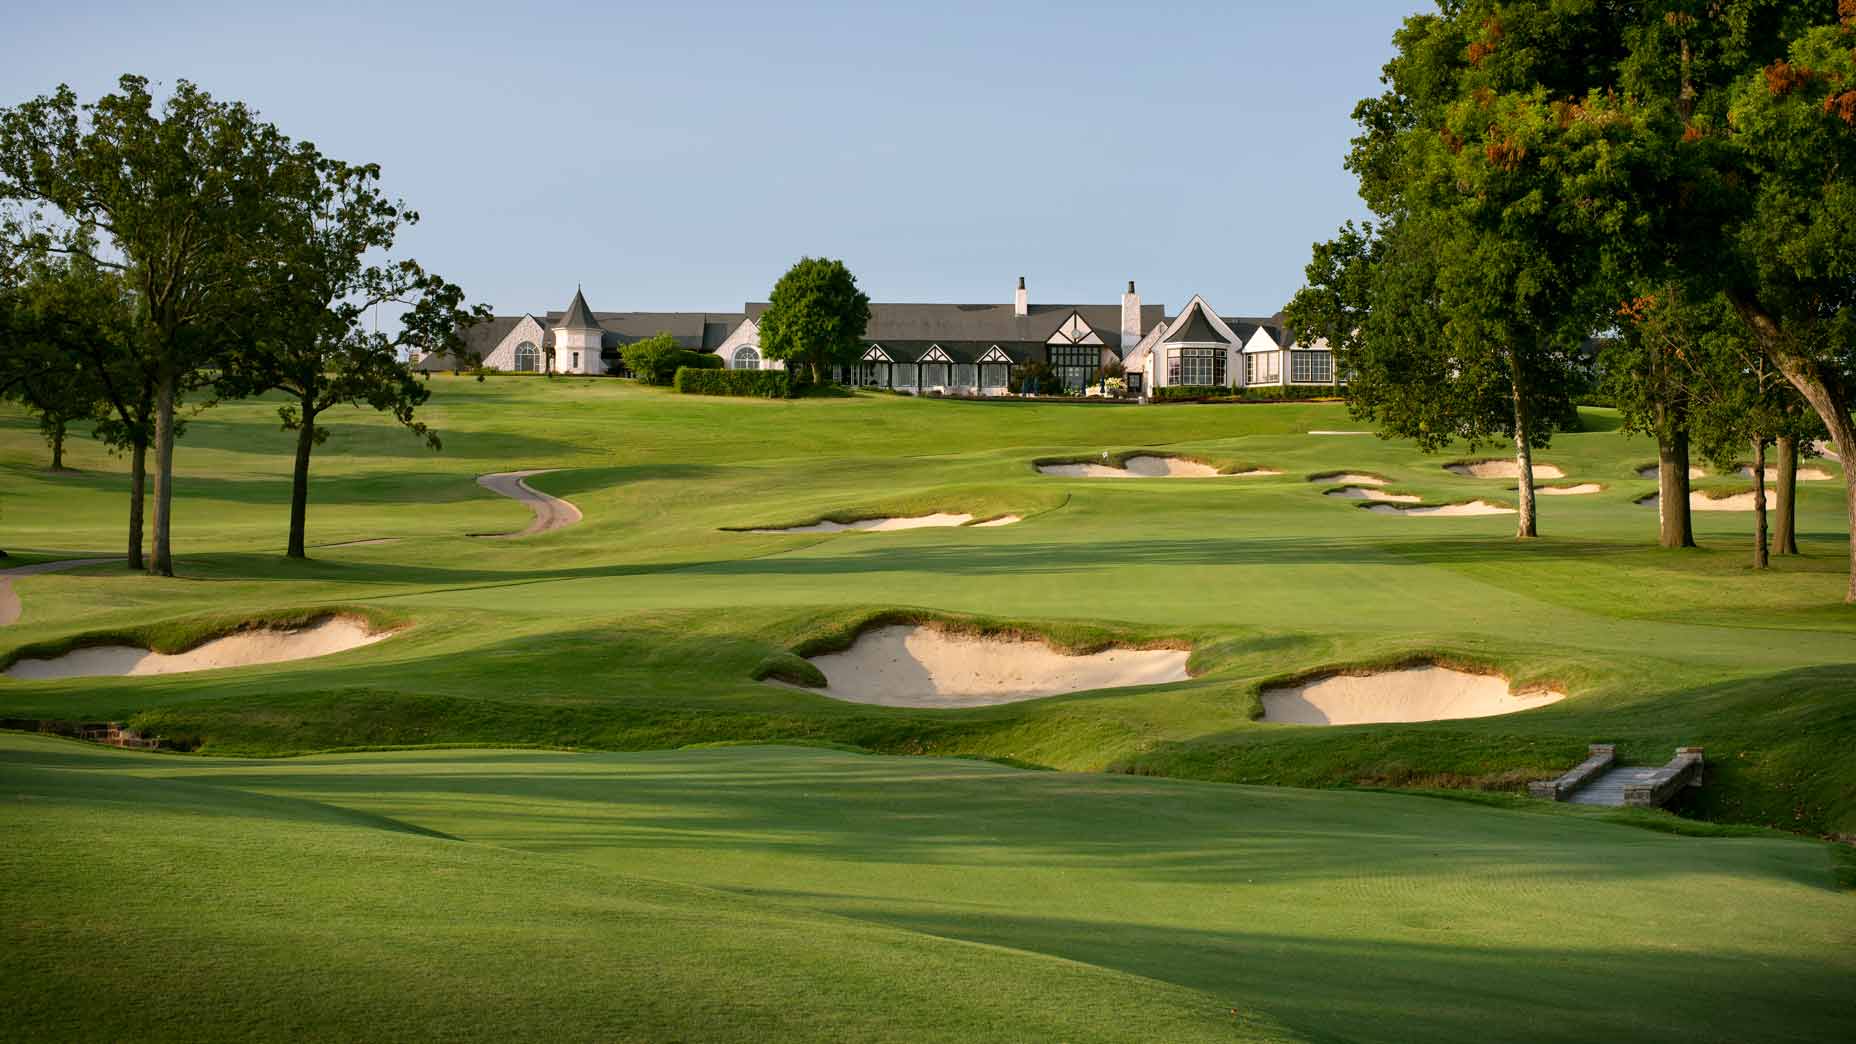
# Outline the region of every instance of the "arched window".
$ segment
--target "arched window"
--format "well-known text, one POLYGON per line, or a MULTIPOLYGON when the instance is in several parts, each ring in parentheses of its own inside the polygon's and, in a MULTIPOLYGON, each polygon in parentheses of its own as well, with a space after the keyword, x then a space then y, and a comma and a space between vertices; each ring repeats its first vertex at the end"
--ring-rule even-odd
POLYGON ((540 352, 534 343, 525 341, 516 346, 514 367, 517 372, 534 372, 540 370, 540 352))
POLYGON ((757 370, 761 368, 759 353, 753 346, 745 345, 736 349, 733 355, 731 368, 739 370, 757 370))

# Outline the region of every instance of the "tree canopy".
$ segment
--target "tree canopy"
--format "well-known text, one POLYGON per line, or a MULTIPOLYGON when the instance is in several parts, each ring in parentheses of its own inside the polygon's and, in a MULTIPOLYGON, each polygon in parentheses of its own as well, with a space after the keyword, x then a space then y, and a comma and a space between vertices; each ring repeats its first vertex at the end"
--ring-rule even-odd
POLYGON ((830 366, 853 364, 870 317, 869 298, 859 290, 854 276, 840 260, 807 257, 800 260, 776 283, 759 323, 760 348, 764 357, 785 362, 796 378, 808 378, 814 383, 822 383, 830 366))

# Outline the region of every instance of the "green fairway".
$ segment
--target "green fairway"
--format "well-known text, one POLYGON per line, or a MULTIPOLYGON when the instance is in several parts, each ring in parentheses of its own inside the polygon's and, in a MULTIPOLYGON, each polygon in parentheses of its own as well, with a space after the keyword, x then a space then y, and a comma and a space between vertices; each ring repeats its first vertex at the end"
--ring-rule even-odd
MULTIPOLYGON (((1746 514, 1697 514, 1701 551, 1659 552, 1639 468, 1654 452, 1598 410, 1539 456, 1601 493, 1543 499, 1543 540, 1515 543, 1511 517, 1398 518, 1326 496, 1322 471, 1373 472, 1428 503, 1514 500, 1506 482, 1459 477, 1405 443, 1307 433, 1357 427, 1340 404, 1111 407, 933 401, 878 395, 792 402, 687 398, 614 380, 435 379, 430 416, 446 443, 435 455, 372 414, 339 417, 314 466, 308 563, 283 558, 290 443, 269 401, 228 403, 192 417, 178 457, 174 580, 102 566, 16 578, 22 617, 0 631, 0 659, 111 639, 174 652, 241 625, 349 612, 401 631, 363 649, 293 663, 136 678, 0 679, 0 719, 119 722, 210 757, 123 754, 52 739, 0 735, 0 874, 10 887, 0 937, 11 1036, 698 1039, 1353 1040, 1826 1039, 1840 1033, 1853 952, 1852 861, 1795 834, 1856 834, 1856 615, 1843 605, 1839 484, 1801 484, 1801 556, 1750 571, 1746 514), (951 711, 864 706, 753 680, 803 651, 839 647, 870 622, 925 619, 971 629, 1032 630, 1075 648, 1115 641, 1193 646, 1190 681, 951 711), (1258 723, 1260 685, 1310 671, 1424 659, 1480 666, 1567 691, 1565 701, 1517 715, 1422 724, 1316 727, 1258 723), (1578 761, 1589 742, 1615 742, 1626 761, 1661 762, 1677 744, 1707 747, 1706 785, 1681 795, 1674 814, 1528 806, 1509 794, 1438 797, 1229 784, 1515 791, 1578 761), (1040 475, 1033 462, 1140 449, 1280 475, 1189 480, 1106 480, 1040 475), (732 528, 939 511, 1024 518, 1015 526, 769 536, 732 528), (574 502, 583 522, 517 541, 468 537, 522 529, 528 510, 477 485, 478 474, 534 468, 533 487, 574 502), (735 744, 781 742, 992 759, 914 758, 735 744), (506 749, 314 754, 422 745, 506 749)), ((71 474, 50 475, 29 420, 0 412, 0 542, 17 563, 115 552, 126 506, 123 463, 78 440, 71 474)))
POLYGON ((0 924, 10 1035, 190 1040, 255 1037, 972 1040, 1830 1040, 1842 1034, 1856 950, 1849 898, 1834 891, 1826 845, 1783 838, 1678 838, 1577 816, 1494 810, 1449 801, 1035 772, 954 760, 895 759, 789 747, 616 754, 433 752, 321 756, 276 763, 121 754, 50 739, 0 736, 0 867, 13 913, 0 924))
MULTIPOLYGON (((210 753, 272 754, 357 746, 450 743, 652 748, 704 741, 825 739, 894 752, 972 753, 1067 769, 1119 769, 1230 781, 1513 786, 1572 764, 1591 741, 1617 741, 1627 759, 1658 761, 1681 743, 1710 748, 1710 785, 1685 798, 1686 814, 1815 832, 1856 832, 1856 762, 1835 756, 1856 738, 1856 616, 1839 603, 1842 539, 1837 482, 1801 483, 1801 556, 1760 574, 1747 569, 1748 515, 1698 513, 1699 552, 1655 550, 1653 510, 1632 502, 1655 487, 1635 472, 1654 452, 1597 410, 1540 456, 1601 493, 1543 500, 1543 540, 1516 545, 1509 516, 1425 519, 1381 515, 1324 495, 1310 473, 1363 469, 1433 503, 1514 497, 1506 482, 1455 477, 1441 467, 1466 451, 1429 455, 1371 437, 1306 434, 1359 427, 1340 404, 1112 407, 918 400, 885 395, 793 402, 692 398, 612 380, 436 378, 429 416, 447 443, 435 454, 372 413, 339 414, 314 466, 310 544, 390 538, 390 543, 313 548, 310 563, 282 559, 290 443, 269 401, 227 403, 193 417, 181 447, 175 529, 182 577, 166 581, 105 567, 19 579, 23 618, 0 634, 0 651, 123 631, 168 645, 231 623, 347 605, 412 628, 369 649, 297 664, 142 679, 0 682, 0 718, 123 720, 210 753), (755 667, 802 641, 845 632, 870 614, 899 607, 973 615, 1065 633, 1192 641, 1194 680, 1178 685, 951 713, 868 708, 753 682, 755 667), (1564 686, 1573 698, 1522 716, 1424 725, 1311 728, 1255 724, 1257 683, 1304 670, 1438 655, 1564 686), (1106 481, 1038 475, 1031 462, 1147 447, 1282 473, 1268 478, 1106 481), (726 532, 723 528, 938 510, 1026 517, 1007 528, 784 536, 726 532), (559 467, 530 481, 583 510, 584 523, 519 541, 485 541, 464 534, 521 529, 527 510, 476 485, 479 473, 559 467)), ((21 560, 109 552, 121 543, 124 465, 87 440, 74 443, 75 474, 51 475, 27 418, 0 416, 0 539, 21 560)), ((1709 478, 1702 487, 1740 488, 1741 479, 1709 478)))

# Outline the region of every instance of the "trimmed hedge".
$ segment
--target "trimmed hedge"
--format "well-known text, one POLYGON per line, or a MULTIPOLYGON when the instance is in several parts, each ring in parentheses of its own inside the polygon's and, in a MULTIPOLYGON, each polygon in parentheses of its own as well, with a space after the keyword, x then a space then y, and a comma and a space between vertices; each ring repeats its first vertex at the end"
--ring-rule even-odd
POLYGON ((1301 401, 1344 397, 1343 388, 1332 385, 1261 386, 1240 388, 1221 386, 1196 386, 1174 385, 1152 389, 1151 398, 1157 402, 1260 401, 1301 401))
POLYGON ((673 384, 678 393, 742 397, 789 398, 795 394, 795 386, 786 372, 778 370, 737 370, 681 367, 675 372, 673 384))

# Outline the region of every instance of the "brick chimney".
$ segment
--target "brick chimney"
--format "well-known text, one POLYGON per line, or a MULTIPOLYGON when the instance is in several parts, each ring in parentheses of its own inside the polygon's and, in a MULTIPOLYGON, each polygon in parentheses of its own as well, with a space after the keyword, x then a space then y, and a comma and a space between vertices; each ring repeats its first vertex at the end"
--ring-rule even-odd
POLYGON ((1138 344, 1143 334, 1141 314, 1141 302, 1133 280, 1129 280, 1126 292, 1122 295, 1120 328, 1121 340, 1121 352, 1124 356, 1138 344))
POLYGON ((1028 315, 1028 301, 1025 277, 1020 275, 1014 299, 1014 316, 1019 317, 1024 317, 1028 315))

